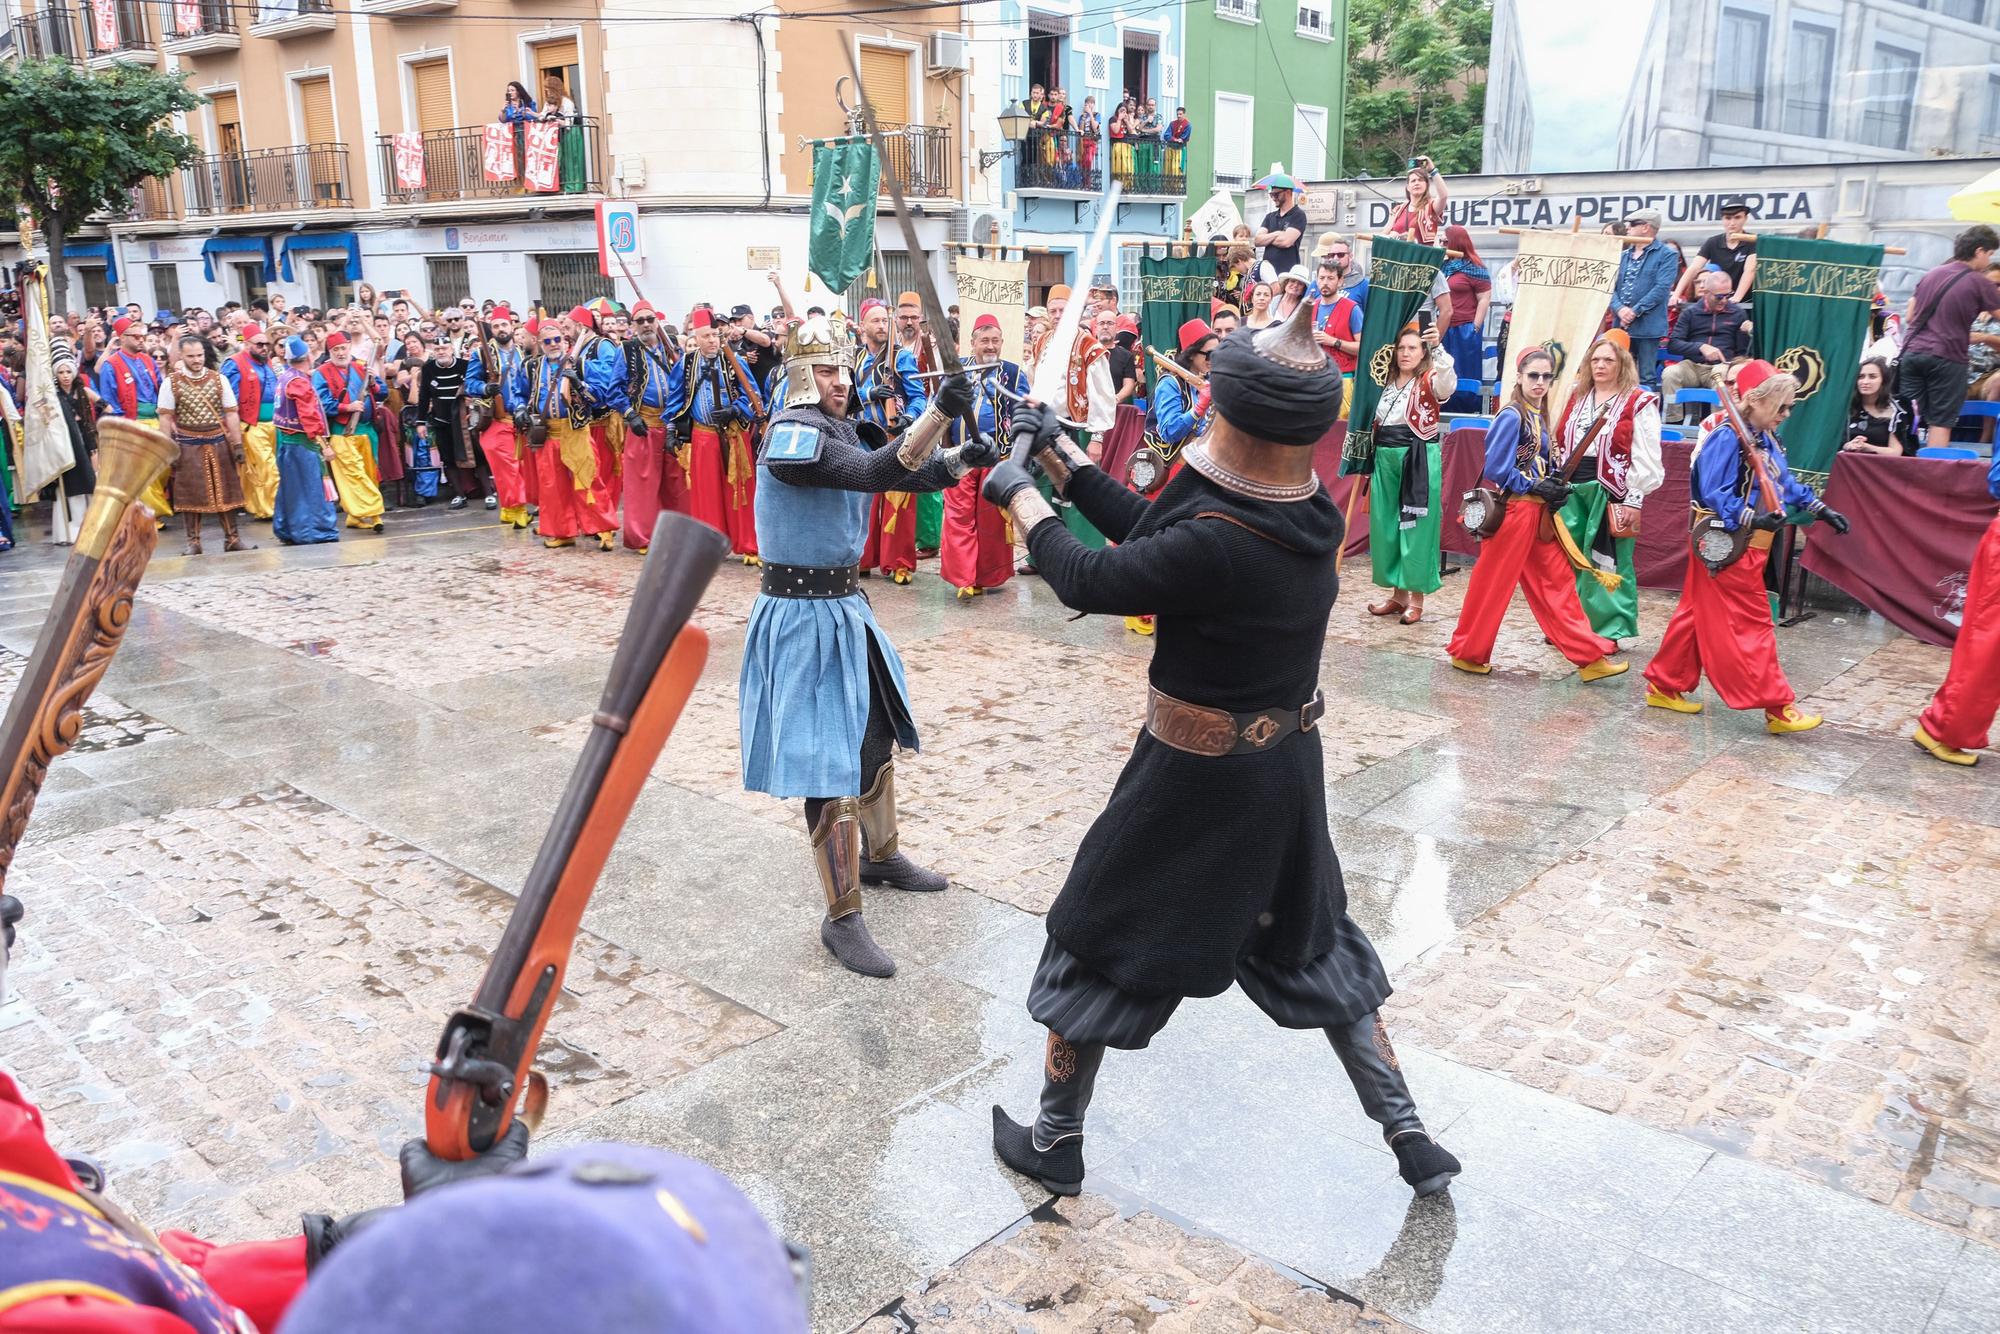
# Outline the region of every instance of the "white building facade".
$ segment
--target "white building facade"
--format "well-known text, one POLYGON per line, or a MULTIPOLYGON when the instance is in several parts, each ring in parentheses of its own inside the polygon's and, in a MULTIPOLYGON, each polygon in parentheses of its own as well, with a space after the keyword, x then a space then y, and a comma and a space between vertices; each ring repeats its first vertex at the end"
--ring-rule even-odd
POLYGON ((1524 172, 1530 169, 1535 125, 1516 0, 1493 0, 1491 38, 1483 118, 1482 171, 1486 173, 1524 172))

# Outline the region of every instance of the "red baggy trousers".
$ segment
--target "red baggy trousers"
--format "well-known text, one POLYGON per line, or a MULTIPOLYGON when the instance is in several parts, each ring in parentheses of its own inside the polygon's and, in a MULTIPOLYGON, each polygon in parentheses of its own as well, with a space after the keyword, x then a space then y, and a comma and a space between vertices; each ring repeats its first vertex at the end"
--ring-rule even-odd
POLYGON ((1763 578, 1769 551, 1753 547, 1720 574, 1713 576, 1691 547, 1680 600, 1669 621, 1656 654, 1642 674, 1659 691, 1682 694, 1693 690, 1703 673, 1730 709, 1778 712, 1796 699, 1779 663, 1774 626, 1763 578))
POLYGON ((1990 727, 2000 706, 2000 517, 1995 517, 1977 549, 1969 573, 1962 622, 1945 679, 1919 720, 1925 731, 1946 746, 1973 752, 1988 746, 1990 727))
POLYGON ((1540 540, 1537 529, 1547 509, 1538 499, 1511 496, 1500 530, 1482 542, 1447 651, 1452 657, 1482 665, 1489 662, 1498 631, 1517 585, 1525 594, 1531 612, 1544 633, 1571 662, 1581 666, 1617 650, 1617 644, 1594 633, 1579 601, 1574 570, 1555 539, 1540 540))

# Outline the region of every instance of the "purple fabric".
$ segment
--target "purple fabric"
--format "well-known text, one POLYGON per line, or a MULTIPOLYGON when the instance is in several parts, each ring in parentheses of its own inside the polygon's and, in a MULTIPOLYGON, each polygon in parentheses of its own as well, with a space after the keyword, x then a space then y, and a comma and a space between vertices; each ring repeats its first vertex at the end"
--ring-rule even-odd
POLYGON ((644 1331, 648 1334, 742 1333, 802 1334, 808 1323, 784 1246, 740 1190, 708 1165, 660 1150, 620 1144, 589 1144, 531 1159, 507 1174, 438 1189, 397 1210, 338 1247, 315 1273, 280 1328, 287 1334, 507 1334, 511 1331, 644 1331))

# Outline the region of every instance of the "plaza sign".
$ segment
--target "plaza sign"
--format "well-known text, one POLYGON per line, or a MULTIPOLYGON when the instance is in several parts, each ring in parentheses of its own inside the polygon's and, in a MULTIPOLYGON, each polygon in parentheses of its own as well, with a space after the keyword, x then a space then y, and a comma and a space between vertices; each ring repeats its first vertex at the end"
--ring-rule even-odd
MULTIPOLYGON (((1567 229, 1576 224, 1589 231, 1648 207, 1660 211, 1666 228, 1719 224, 1721 202, 1732 197, 1741 197, 1749 212, 1751 225, 1794 229, 1832 220, 1832 188, 1801 189, 1682 191, 1643 193, 1494 195, 1482 198, 1450 197, 1448 221, 1475 231, 1502 227, 1567 229)), ((1400 199, 1361 196, 1354 185, 1330 183, 1313 187, 1313 193, 1338 197, 1344 221, 1357 231, 1386 231, 1400 199)))

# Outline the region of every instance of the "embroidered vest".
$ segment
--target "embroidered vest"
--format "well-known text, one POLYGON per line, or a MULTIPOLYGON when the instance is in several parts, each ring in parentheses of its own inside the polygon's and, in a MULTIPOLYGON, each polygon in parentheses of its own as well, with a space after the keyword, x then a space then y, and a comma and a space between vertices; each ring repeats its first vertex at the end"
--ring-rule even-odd
MULTIPOLYGON (((1080 329, 1071 348, 1066 373, 1067 396, 1068 400, 1065 414, 1071 421, 1089 421, 1089 374, 1092 367, 1106 355, 1104 347, 1093 336, 1080 329)), ((1048 351, 1047 342, 1054 331, 1052 326, 1039 337, 1029 359, 1032 365, 1039 366, 1043 356, 1048 351)))
POLYGON ((301 381, 307 378, 287 368, 280 376, 277 386, 273 419, 276 430, 303 435, 306 431, 299 415, 298 405, 288 392, 289 386, 293 381, 301 381))
MULTIPOLYGON (((1627 392, 1611 410, 1616 416, 1598 432, 1593 444, 1598 454, 1597 472, 1598 480, 1613 499, 1622 502, 1625 496, 1632 457, 1632 446, 1636 416, 1642 408, 1657 401, 1654 395, 1641 388, 1627 392)), ((1562 418, 1563 460, 1578 446, 1589 429, 1587 422, 1579 430, 1573 417, 1580 397, 1577 391, 1572 391, 1562 418)))

